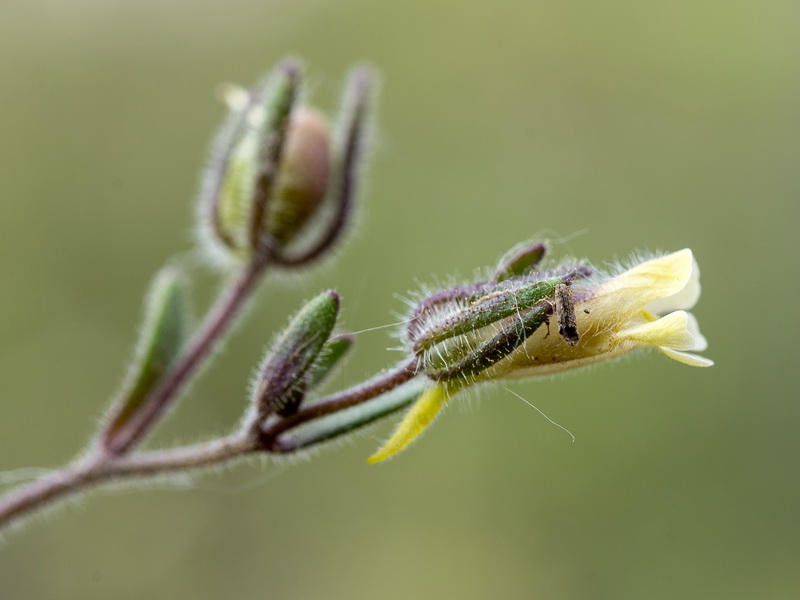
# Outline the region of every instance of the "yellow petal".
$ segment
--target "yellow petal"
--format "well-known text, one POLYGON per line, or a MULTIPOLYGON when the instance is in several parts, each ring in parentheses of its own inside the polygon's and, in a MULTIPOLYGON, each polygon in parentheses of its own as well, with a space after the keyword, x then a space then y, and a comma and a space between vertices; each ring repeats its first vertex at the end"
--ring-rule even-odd
POLYGON ((658 349, 667 356, 672 359, 687 365, 697 367, 709 367, 714 365, 713 361, 704 357, 685 352, 681 352, 663 347, 658 349))
POLYGON ((444 386, 438 385, 425 391, 419 399, 410 409, 387 442, 383 446, 367 459, 368 463, 373 464, 385 460, 403 449, 413 441, 429 426, 446 402, 450 395, 444 386))
MULTIPOLYGON (((686 284, 681 290, 670 296, 663 298, 652 303, 647 306, 647 310, 659 314, 665 314, 677 310, 690 310, 695 306, 699 299, 701 292, 700 281, 699 283, 700 273, 699 266, 694 258, 692 258, 691 272, 686 284)), ((689 249, 681 251, 685 252, 689 249)))
POLYGON ((686 249, 646 261, 603 283, 597 290, 593 299, 587 301, 587 306, 597 311, 597 318, 613 318, 616 314, 618 319, 624 320, 644 308, 659 307, 661 299, 669 299, 672 303, 675 297, 680 297, 685 288, 690 287, 692 298, 680 298, 680 302, 696 301, 695 295, 700 289, 689 285, 692 280, 695 263, 691 249, 686 249))
POLYGON ((695 349, 695 340, 689 329, 689 318, 687 313, 683 311, 676 311, 654 321, 621 331, 617 335, 617 340, 639 342, 655 346, 661 346, 681 350, 695 349))
POLYGON ((695 317, 690 313, 688 313, 689 320, 688 325, 688 330, 694 339, 694 346, 689 349, 696 351, 705 351, 708 347, 708 343, 706 339, 699 330, 699 325, 695 317))

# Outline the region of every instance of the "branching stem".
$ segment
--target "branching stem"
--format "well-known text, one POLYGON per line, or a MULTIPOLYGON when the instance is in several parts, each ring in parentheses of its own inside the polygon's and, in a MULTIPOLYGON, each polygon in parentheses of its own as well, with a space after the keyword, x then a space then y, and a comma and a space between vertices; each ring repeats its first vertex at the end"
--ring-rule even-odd
POLYGON ((128 454, 152 428, 180 394, 228 331, 265 272, 268 262, 265 258, 257 257, 252 260, 222 290, 193 337, 173 368, 167 373, 159 386, 155 388, 144 406, 123 428, 112 433, 90 448, 88 452, 63 468, 36 481, 12 491, 0 498, 0 528, 13 518, 42 507, 57 499, 78 491, 82 491, 100 482, 125 477, 143 477, 176 471, 182 471, 223 461, 253 449, 257 443, 250 438, 239 434, 204 444, 165 451, 128 454))
POLYGON ((144 406, 126 423, 124 428, 103 439, 105 450, 112 454, 125 454, 144 437, 167 409, 177 398, 184 387, 198 371, 205 359, 212 355, 214 349, 224 336, 256 287, 268 264, 264 258, 254 258, 224 289, 173 368, 168 372, 159 386, 155 388, 144 406))
POLYGON ((305 423, 363 403, 390 391, 407 382, 419 373, 419 362, 416 357, 411 360, 402 364, 398 367, 376 376, 368 381, 336 394, 332 395, 301 409, 295 414, 276 420, 263 428, 260 434, 262 447, 267 451, 279 451, 280 447, 277 443, 280 435, 305 423))
POLYGON ((85 492, 101 483, 126 479, 139 479, 188 471, 205 466, 222 463, 245 455, 257 449, 257 441, 240 434, 196 445, 167 450, 150 451, 120 456, 92 454, 80 457, 63 468, 29 484, 13 490, 0 499, 0 528, 14 520, 74 494, 85 492))
MULTIPOLYGON (((331 199, 331 214, 321 211, 318 230, 305 250, 288 256, 283 251, 283 241, 268 222, 274 212, 287 222, 318 209, 314 205, 299 207, 306 196, 282 179, 303 181, 319 170, 310 154, 329 151, 327 139, 321 149, 296 158, 286 156, 288 127, 301 92, 301 67, 295 59, 286 59, 266 82, 252 89, 244 107, 233 107, 231 117, 216 141, 203 190, 203 207, 213 226, 208 233, 234 253, 246 252, 249 258, 221 290, 198 327, 176 355, 175 350, 184 339, 176 324, 183 313, 171 303, 153 306, 158 319, 150 337, 142 337, 142 364, 130 369, 135 385, 130 395, 122 393, 89 446, 70 463, 0 497, 0 529, 22 516, 34 513, 58 500, 85 491, 103 483, 125 479, 136 480, 179 473, 226 462, 257 452, 288 453, 299 449, 263 443, 297 426, 369 400, 401 385, 416 374, 416 364, 404 365, 339 394, 306 406, 300 406, 307 387, 306 371, 323 349, 333 328, 338 310, 338 295, 328 317, 324 338, 300 371, 288 373, 285 388, 303 390, 291 405, 277 404, 275 399, 262 400, 268 410, 251 412, 259 418, 244 421, 235 433, 201 444, 157 451, 142 451, 138 448, 196 377, 230 330, 270 266, 296 267, 306 265, 328 253, 349 223, 363 159, 373 76, 365 67, 351 72, 347 97, 340 119, 342 138, 337 144, 335 174, 326 185, 325 197, 331 199), (274 437, 265 439, 266 427, 283 420, 283 413, 291 413, 285 423, 268 430, 274 437), (234 234, 244 226, 247 231, 245 243, 241 244, 234 234), (289 189, 298 198, 285 200, 289 189), (244 145, 243 135, 256 136, 244 145)), ((379 412, 363 411, 370 419, 350 423, 354 429, 396 409, 391 399, 379 412)), ((163 296, 177 305, 178 292, 171 288, 163 296)), ((325 430, 332 435, 341 433, 337 428, 325 430)))
POLYGON ((164 450, 142 451, 116 455, 93 450, 57 471, 12 491, 0 498, 0 529, 14 520, 42 509, 58 500, 87 491, 101 484, 115 481, 150 478, 188 472, 204 467, 226 463, 258 452, 277 453, 294 451, 280 446, 278 436, 301 425, 341 410, 361 404, 393 390, 416 376, 418 364, 416 358, 349 389, 323 398, 287 418, 279 418, 260 433, 247 426, 226 437, 199 444, 164 450))

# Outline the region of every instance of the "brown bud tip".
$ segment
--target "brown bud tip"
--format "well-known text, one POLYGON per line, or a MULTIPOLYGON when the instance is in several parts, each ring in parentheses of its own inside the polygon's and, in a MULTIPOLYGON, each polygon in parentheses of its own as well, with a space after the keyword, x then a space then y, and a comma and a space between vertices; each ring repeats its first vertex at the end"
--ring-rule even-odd
POLYGON ((292 114, 289 124, 284 153, 280 165, 277 196, 272 206, 273 212, 267 221, 270 232, 282 245, 289 242, 303 227, 321 206, 326 194, 330 177, 331 163, 330 138, 329 125, 326 117, 314 109, 301 107, 292 114))

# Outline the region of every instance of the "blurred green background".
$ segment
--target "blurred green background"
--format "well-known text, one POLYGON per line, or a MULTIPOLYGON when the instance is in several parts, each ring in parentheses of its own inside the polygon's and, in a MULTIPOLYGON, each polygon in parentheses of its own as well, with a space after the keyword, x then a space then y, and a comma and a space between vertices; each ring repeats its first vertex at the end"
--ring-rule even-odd
MULTIPOLYGON (((81 448, 124 372, 149 277, 169 257, 191 247, 195 190, 207 142, 223 111, 211 92, 219 81, 251 82, 289 52, 306 59, 315 104, 334 109, 346 69, 366 60, 382 72, 378 138, 358 232, 336 262, 266 290, 232 344, 157 434, 153 443, 190 442, 228 430, 244 407, 246 381, 265 343, 302 299, 331 286, 343 294, 345 327, 358 330, 390 323, 404 306, 397 296, 449 272, 470 276, 519 241, 541 234, 569 240, 554 249, 602 262, 638 249, 694 249, 703 271, 704 294, 696 313, 718 365, 708 370, 691 369, 652 354, 565 377, 510 385, 578 437, 575 442, 501 387, 484 391, 481 403, 455 405, 414 448, 387 464, 368 466, 365 459, 389 431, 389 424, 308 462, 252 464, 201 478, 192 486, 97 493, 7 536, 0 550, 0 590, 7 599, 176 598, 464 598, 796 598, 800 592, 800 502, 797 383, 798 260, 788 245, 798 227, 800 104, 800 4, 786 0, 641 2, 637 0, 498 2, 247 1, 3 0, 0 17, 0 469, 57 466, 81 448)), ((358 349, 335 384, 351 384, 398 359, 387 330, 359 335, 358 349)), ((197 282, 200 306, 213 280, 207 273, 197 282)))

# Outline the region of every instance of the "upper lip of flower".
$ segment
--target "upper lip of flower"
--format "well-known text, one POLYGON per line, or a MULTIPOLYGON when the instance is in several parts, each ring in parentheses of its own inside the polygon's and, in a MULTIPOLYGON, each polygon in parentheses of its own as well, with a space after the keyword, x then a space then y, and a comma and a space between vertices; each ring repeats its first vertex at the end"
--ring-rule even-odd
POLYGON ((693 315, 687 311, 695 306, 700 296, 699 268, 690 248, 647 260, 600 284, 586 303, 595 312, 591 320, 613 324, 615 345, 627 342, 635 346, 647 346, 656 347, 670 358, 692 366, 712 366, 714 361, 685 352, 705 350, 708 345, 693 315))
POLYGON ((655 314, 662 314, 676 310, 688 310, 694 307, 700 296, 699 269, 691 250, 687 248, 673 253, 646 260, 599 284, 592 294, 594 298, 605 300, 600 307, 612 310, 617 313, 617 319, 631 314, 643 309, 655 314))

